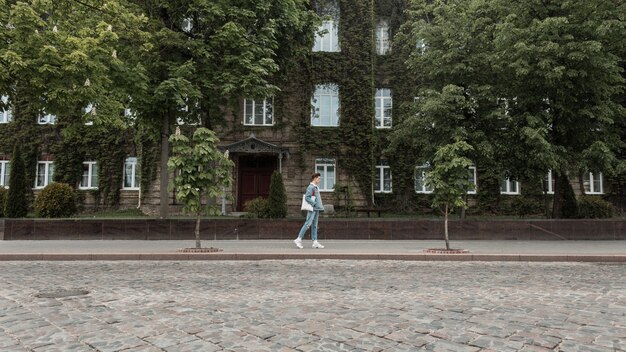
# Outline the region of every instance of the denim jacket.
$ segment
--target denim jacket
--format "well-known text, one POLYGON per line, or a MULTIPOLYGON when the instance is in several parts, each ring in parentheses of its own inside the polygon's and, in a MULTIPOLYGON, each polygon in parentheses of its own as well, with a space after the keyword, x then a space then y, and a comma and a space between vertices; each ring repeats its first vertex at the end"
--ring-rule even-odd
POLYGON ((307 188, 306 190, 305 197, 305 201, 313 206, 314 210, 317 211, 324 211, 324 208, 322 203, 321 196, 319 189, 314 183, 310 183, 307 188), (312 199, 312 196, 314 196, 315 200, 312 199))

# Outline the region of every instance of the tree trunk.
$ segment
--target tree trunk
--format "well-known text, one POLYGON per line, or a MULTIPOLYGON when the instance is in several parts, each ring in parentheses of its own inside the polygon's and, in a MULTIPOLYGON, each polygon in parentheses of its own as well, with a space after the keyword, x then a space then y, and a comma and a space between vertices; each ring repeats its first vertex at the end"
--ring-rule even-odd
POLYGON ((168 187, 169 177, 167 164, 169 156, 169 113, 163 115, 161 135, 161 148, 160 171, 160 218, 167 218, 169 214, 168 213, 168 187))
POLYGON ((448 205, 447 202, 445 206, 444 219, 444 232, 445 236, 446 250, 449 250, 450 248, 449 242, 448 227, 448 205))
POLYGON ((195 233, 196 248, 201 248, 200 231, 200 221, 201 219, 200 212, 197 212, 196 216, 195 233))

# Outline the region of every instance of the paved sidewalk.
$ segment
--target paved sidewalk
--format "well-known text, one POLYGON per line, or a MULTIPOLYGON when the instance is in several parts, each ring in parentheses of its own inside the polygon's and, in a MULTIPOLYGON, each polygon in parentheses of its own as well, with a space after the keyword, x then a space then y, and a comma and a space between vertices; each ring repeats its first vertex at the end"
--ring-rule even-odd
POLYGON ((277 259, 347 259, 370 260, 450 261, 541 261, 564 262, 626 262, 626 241, 451 241, 451 247, 469 250, 464 254, 435 254, 425 253, 424 249, 445 247, 444 241, 385 241, 335 240, 323 241, 325 249, 312 249, 309 241, 304 241, 305 249, 297 249, 291 240, 252 240, 202 241, 203 247, 217 247, 223 251, 212 253, 181 253, 178 249, 196 246, 194 241, 134 241, 130 240, 104 241, 72 240, 47 240, 45 241, 0 241, 0 261, 19 260, 254 260, 277 259))

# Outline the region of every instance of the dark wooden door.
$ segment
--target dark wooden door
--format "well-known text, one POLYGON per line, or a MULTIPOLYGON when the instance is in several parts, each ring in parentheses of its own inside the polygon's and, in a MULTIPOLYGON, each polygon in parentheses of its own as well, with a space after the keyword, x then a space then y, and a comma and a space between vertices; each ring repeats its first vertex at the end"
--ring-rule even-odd
POLYGON ((259 197, 267 198, 269 194, 269 188, 273 171, 276 170, 277 160, 275 156, 242 156, 239 160, 239 174, 237 211, 243 211, 245 203, 250 200, 259 197))

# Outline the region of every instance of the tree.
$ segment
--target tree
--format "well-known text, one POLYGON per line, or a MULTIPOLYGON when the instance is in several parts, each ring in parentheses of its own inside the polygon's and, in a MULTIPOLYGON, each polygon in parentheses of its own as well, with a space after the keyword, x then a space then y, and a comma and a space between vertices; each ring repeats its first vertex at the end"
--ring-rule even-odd
POLYGON ((267 211, 269 218, 282 218, 286 217, 288 209, 287 208, 287 197, 281 173, 275 170, 272 175, 269 190, 268 205, 267 203, 268 208, 267 211))
MULTIPOLYGON (((35 164, 40 153, 55 154, 55 167, 54 180, 76 185, 82 173, 82 161, 97 160, 101 166, 114 163, 103 161, 119 151, 111 151, 107 139, 120 138, 125 134, 119 132, 128 128, 127 121, 122 114, 132 92, 138 94, 145 89, 146 76, 140 61, 142 53, 146 51, 148 34, 140 29, 148 19, 133 10, 126 0, 79 1, 67 0, 1 1, 0 14, 0 95, 6 95, 13 114, 13 122, 3 127, 7 141, 3 140, 2 149, 20 142, 24 156, 27 180, 34 178, 35 164), (56 116, 54 126, 39 127, 36 122, 47 113, 49 117, 56 116), (84 125, 88 122, 92 123, 89 133, 107 137, 88 140, 84 125), (87 114, 86 107, 92 107, 87 114)), ((102 173, 101 191, 106 195, 111 190, 113 200, 119 199, 119 183, 107 172, 102 173), (114 182, 116 187, 109 187, 114 182)), ((122 169, 117 161, 115 170, 122 169)))
POLYGON ((463 198, 467 191, 472 189, 473 187, 469 180, 469 168, 473 162, 465 156, 469 152, 473 149, 469 144, 462 140, 454 142, 438 148, 434 156, 432 170, 427 173, 427 183, 430 184, 433 190, 433 207, 441 207, 444 215, 444 237, 446 245, 446 249, 450 251, 448 225, 448 215, 456 208, 465 208, 467 205, 463 198))
POLYGON ((195 232, 196 248, 201 248, 200 233, 200 218, 205 211, 214 216, 219 214, 219 209, 208 200, 221 195, 232 185, 232 178, 231 173, 234 163, 228 159, 228 155, 221 152, 216 148, 219 140, 214 132, 205 128, 197 128, 190 139, 180 133, 180 129, 177 128, 176 133, 171 135, 169 139, 172 145, 172 155, 168 161, 168 170, 176 174, 169 186, 170 190, 175 190, 176 199, 184 204, 183 211, 194 214, 196 218, 195 232), (205 205, 202 204, 203 199, 207 201, 205 205))
POLYGON ((309 9, 306 0, 261 0, 249 2, 194 0, 190 1, 174 0, 162 0, 152 1, 134 0, 150 18, 150 29, 154 34, 152 45, 153 50, 144 58, 148 69, 150 80, 147 94, 133 96, 140 118, 146 123, 161 131, 161 200, 160 217, 167 217, 168 192, 165 186, 168 182, 168 175, 165 171, 169 152, 168 137, 171 126, 178 121, 197 124, 213 129, 223 121, 224 112, 229 108, 237 109, 240 98, 267 98, 277 93, 277 75, 294 62, 294 58, 303 55, 312 47, 316 16, 309 9))
MULTIPOLYGON (((408 49, 407 68, 416 81, 417 113, 427 114, 422 108, 436 103, 437 95, 423 94, 429 90, 442 93, 445 86, 460 87, 468 105, 456 123, 467 132, 465 140, 475 148, 471 159, 478 164, 495 165, 500 173, 519 180, 542 180, 550 169, 555 177, 554 217, 561 217, 563 180, 568 181, 567 174, 571 178, 585 168, 610 173, 617 165, 616 153, 622 143, 614 123, 624 119, 625 109, 616 100, 624 88, 623 68, 624 17, 626 9, 623 3, 602 0, 580 1, 551 0, 539 2, 511 2, 503 0, 455 0, 443 1, 413 0, 409 2, 408 20, 393 43, 408 49)), ((449 126, 444 120, 436 119, 432 125, 398 124, 391 141, 402 141, 401 137, 430 140, 442 137, 440 123, 449 126)), ((408 116, 407 120, 418 122, 422 121, 408 116)))
POLYGON ((4 211, 5 216, 11 218, 17 218, 26 217, 28 210, 28 203, 27 198, 28 186, 26 183, 25 172, 25 168, 19 145, 15 145, 12 155, 11 166, 9 181, 9 188, 4 211))

